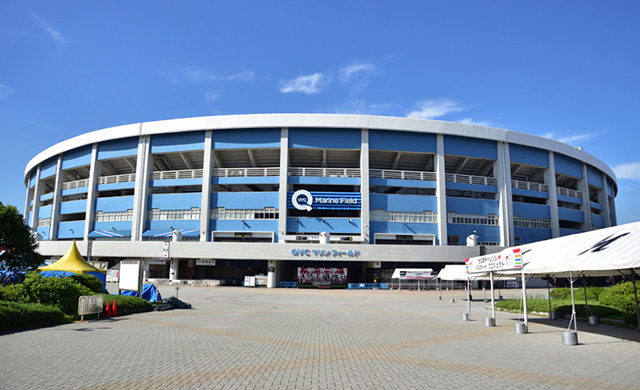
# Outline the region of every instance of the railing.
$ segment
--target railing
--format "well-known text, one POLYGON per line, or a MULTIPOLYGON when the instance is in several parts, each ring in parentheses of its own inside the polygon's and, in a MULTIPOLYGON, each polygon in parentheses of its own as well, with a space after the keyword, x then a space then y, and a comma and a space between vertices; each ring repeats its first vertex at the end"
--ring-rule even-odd
POLYGON ((51 225, 51 218, 39 218, 37 222, 37 227, 47 227, 51 225))
POLYGON ((437 213, 429 212, 408 212, 396 211, 374 210, 370 214, 371 221, 382 222, 423 223, 437 223, 437 213))
POLYGON ((79 180, 66 182, 62 184, 62 190, 74 189, 76 188, 87 187, 89 183, 89 179, 83 179, 79 180))
POLYGON ((186 170, 164 171, 156 171, 151 173, 151 180, 165 180, 180 179, 184 179, 203 178, 203 169, 192 169, 190 170, 186 170))
POLYGON ((529 228, 534 228, 551 229, 551 224, 548 219, 536 219, 528 218, 514 217, 514 227, 529 228))
POLYGON ((511 181, 512 188, 535 191, 543 192, 547 192, 549 191, 549 187, 547 184, 543 184, 532 182, 512 180, 511 181))
POLYGON ((268 168, 214 168, 212 171, 212 177, 260 177, 275 176, 279 176, 280 169, 277 167, 270 167, 268 168))
POLYGON ((371 169, 369 172, 370 178, 392 179, 407 180, 434 181, 436 181, 436 172, 412 171, 390 170, 371 169))
POLYGON ((153 209, 149 211, 148 216, 148 220, 196 220, 200 219, 200 208, 191 208, 193 209, 171 210, 163 210, 153 209))
POLYGON ((310 168, 292 167, 294 168, 289 168, 288 172, 289 176, 316 177, 361 177, 361 170, 358 168, 310 168))
POLYGON ((128 173, 130 174, 125 174, 106 176, 102 176, 98 178, 98 185, 109 184, 123 183, 130 182, 134 182, 135 180, 136 173, 128 173))
POLYGON ((112 222, 131 221, 133 218, 133 210, 126 210, 128 211, 114 212, 104 212, 100 211, 96 212, 96 222, 112 222))
POLYGON ((493 177, 477 176, 459 174, 455 174, 447 173, 445 177, 446 182, 461 183, 465 184, 486 185, 493 185, 493 186, 497 185, 497 179, 493 177))
POLYGON ((465 214, 449 213, 447 216, 448 223, 455 224, 464 224, 479 225, 498 226, 499 224, 498 216, 492 215, 477 215, 465 214))
POLYGON ((582 192, 571 189, 569 189, 561 187, 557 187, 557 192, 558 194, 581 199, 583 198, 582 192))

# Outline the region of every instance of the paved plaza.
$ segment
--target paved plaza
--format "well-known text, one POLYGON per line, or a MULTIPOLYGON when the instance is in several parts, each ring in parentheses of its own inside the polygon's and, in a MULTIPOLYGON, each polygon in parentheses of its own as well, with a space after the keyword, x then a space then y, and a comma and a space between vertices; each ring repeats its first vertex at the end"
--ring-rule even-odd
MULTIPOLYGON (((636 331, 605 325, 591 327, 579 321, 579 346, 562 346, 561 332, 567 327, 568 321, 533 317, 527 335, 514 334, 514 322, 520 315, 497 312, 497 327, 485 327, 486 305, 481 298, 472 302, 471 322, 461 321, 466 302, 462 291, 455 292, 455 303, 450 302, 451 292, 442 292, 442 301, 436 291, 372 291, 182 287, 178 292, 180 299, 192 304, 194 309, 144 313, 0 335, 0 389, 314 389, 425 389, 640 389, 640 375, 636 366, 640 351, 640 336, 636 331)), ((176 293, 174 287, 162 287, 161 291, 166 298, 176 293)))

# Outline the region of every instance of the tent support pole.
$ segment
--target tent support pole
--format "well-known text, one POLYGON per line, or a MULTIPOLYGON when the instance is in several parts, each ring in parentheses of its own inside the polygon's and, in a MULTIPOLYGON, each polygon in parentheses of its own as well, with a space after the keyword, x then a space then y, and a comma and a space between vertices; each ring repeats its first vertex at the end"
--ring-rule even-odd
POLYGON ((637 271, 633 268, 632 280, 633 282, 634 294, 636 309, 636 313, 638 324, 637 330, 640 330, 640 310, 638 301, 638 297, 636 283, 636 275, 637 271))
POLYGON ((551 302, 550 289, 550 275, 547 275, 547 287, 548 293, 549 311, 549 316, 551 319, 552 306, 551 302))
POLYGON ((586 278, 583 274, 583 281, 585 300, 585 317, 587 320, 588 321, 589 320, 590 312, 591 312, 588 305, 587 289, 586 282, 586 278))
POLYGON ((569 278, 571 291, 572 307, 572 312, 568 330, 571 326, 571 322, 573 322, 575 331, 577 332, 576 310, 575 307, 574 286, 574 280, 572 272, 570 272, 569 278))
POLYGON ((490 274, 490 278, 491 298, 491 306, 492 312, 491 310, 492 317, 495 323, 495 308, 494 289, 493 277, 493 273, 491 270, 490 274))
POLYGON ((523 267, 521 271, 522 287, 523 302, 524 320, 525 328, 528 328, 528 322, 527 307, 526 286, 526 281, 524 273, 524 269, 523 267))
POLYGON ((470 292, 471 287, 469 279, 467 279, 467 294, 467 312, 469 315, 470 317, 471 303, 471 290, 470 292))

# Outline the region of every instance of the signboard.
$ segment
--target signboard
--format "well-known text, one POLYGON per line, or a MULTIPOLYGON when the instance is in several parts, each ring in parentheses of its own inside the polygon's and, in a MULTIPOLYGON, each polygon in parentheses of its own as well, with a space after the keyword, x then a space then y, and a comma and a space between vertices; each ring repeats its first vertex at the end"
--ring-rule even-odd
POLYGON ((395 269, 391 279, 414 280, 429 280, 435 278, 436 276, 432 269, 428 268, 429 269, 395 269))
POLYGON ((488 255, 470 258, 465 261, 466 269, 466 273, 479 273, 496 271, 522 269, 521 253, 519 248, 502 250, 502 252, 488 255))
POLYGON ((245 276, 244 279, 244 287, 255 287, 256 285, 256 277, 254 276, 245 276))
POLYGON ((348 281, 347 274, 347 268, 321 268, 299 267, 298 270, 298 285, 317 286, 332 286, 346 285, 348 281))
POLYGON ((196 266, 215 266, 216 264, 216 260, 196 260, 196 266))
POLYGON ((120 267, 119 284, 118 289, 121 290, 135 291, 142 292, 142 277, 143 273, 142 271, 141 262, 137 260, 124 260, 120 262, 120 267))
POLYGON ((162 257, 166 259, 167 258, 169 258, 169 245, 170 245, 168 241, 164 241, 163 244, 163 248, 162 257))
POLYGON ((310 192, 306 190, 299 190, 294 192, 288 192, 288 208, 297 209, 303 211, 310 211, 314 209, 336 209, 361 210, 361 193, 323 192, 310 192))

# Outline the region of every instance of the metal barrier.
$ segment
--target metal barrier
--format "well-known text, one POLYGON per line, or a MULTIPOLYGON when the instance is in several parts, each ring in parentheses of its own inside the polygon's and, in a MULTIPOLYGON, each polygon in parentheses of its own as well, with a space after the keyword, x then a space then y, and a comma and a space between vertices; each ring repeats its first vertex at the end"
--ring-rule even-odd
POLYGON ((103 295, 93 295, 91 296, 80 296, 78 306, 78 313, 81 317, 82 322, 84 315, 91 314, 98 314, 98 318, 103 308, 103 295))
POLYGON ((378 283, 348 283, 348 288, 349 290, 356 289, 380 289, 380 284, 378 283))

